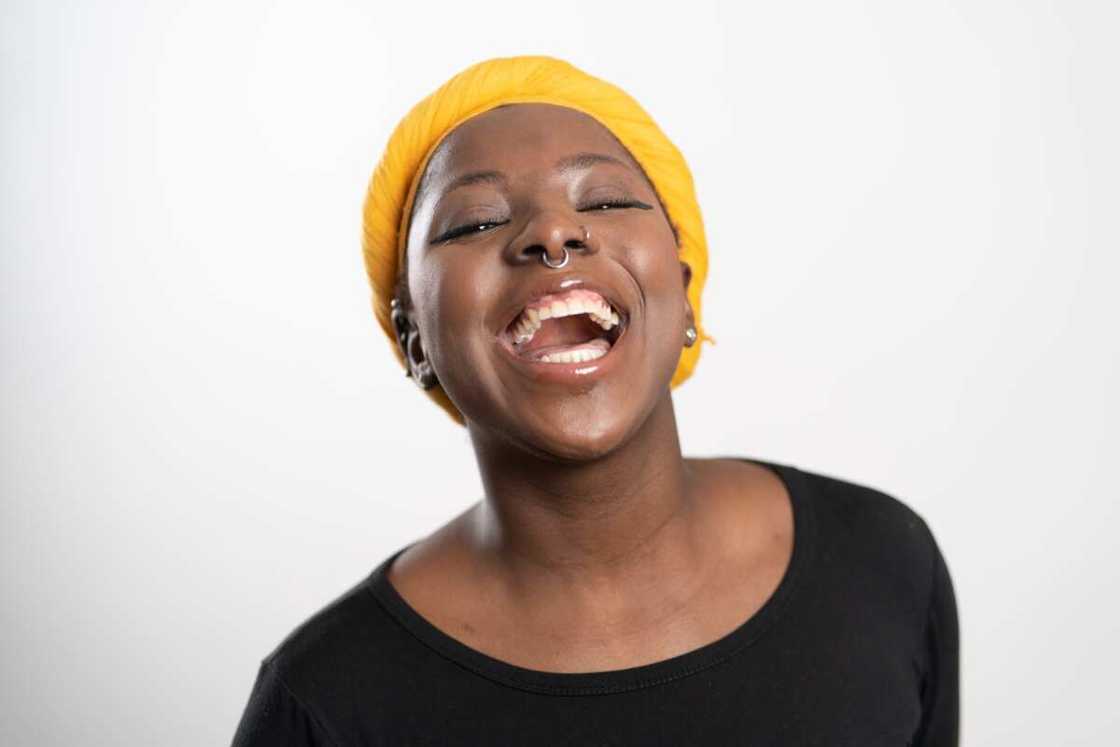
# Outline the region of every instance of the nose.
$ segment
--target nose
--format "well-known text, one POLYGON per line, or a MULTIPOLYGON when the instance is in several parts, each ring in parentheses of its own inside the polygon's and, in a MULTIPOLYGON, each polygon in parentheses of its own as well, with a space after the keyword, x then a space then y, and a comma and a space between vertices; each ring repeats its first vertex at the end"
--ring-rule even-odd
POLYGON ((525 228, 506 248, 506 260, 512 264, 517 265, 546 261, 553 265, 560 265, 564 258, 565 250, 581 249, 585 254, 593 254, 598 251, 595 238, 585 226, 577 223, 568 216, 543 213, 527 224, 525 228))

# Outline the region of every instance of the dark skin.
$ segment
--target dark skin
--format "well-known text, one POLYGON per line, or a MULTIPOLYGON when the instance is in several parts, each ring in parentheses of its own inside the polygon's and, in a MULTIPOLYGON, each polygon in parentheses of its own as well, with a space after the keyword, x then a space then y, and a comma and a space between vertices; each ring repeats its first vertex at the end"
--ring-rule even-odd
POLYGON ((485 489, 485 498, 399 556, 388 578, 409 604, 440 630, 487 655, 518 666, 551 672, 592 672, 640 666, 685 653, 725 636, 754 614, 776 590, 790 559, 794 529, 789 498, 781 481, 766 468, 735 460, 683 458, 669 384, 694 317, 686 293, 692 271, 679 258, 675 233, 655 191, 625 148, 595 119, 571 109, 545 104, 518 104, 491 110, 462 124, 446 138, 429 165, 410 225, 405 285, 394 315, 413 381, 424 388, 440 384, 464 416, 485 489), (543 382, 511 364, 496 335, 510 318, 508 304, 531 282, 549 274, 588 279, 615 292, 630 316, 611 374, 576 384, 543 382), (481 170, 501 172, 505 176, 448 190, 455 178, 481 170), (558 172, 557 162, 581 152, 606 155, 615 161, 585 159, 558 172), (560 271, 543 266, 540 254, 558 260, 565 245, 573 255, 560 271), (438 240, 464 224, 474 229, 449 240, 438 240), (605 206, 605 199, 630 203, 627 207, 605 206), (582 243, 582 225, 590 229, 592 240, 582 243))

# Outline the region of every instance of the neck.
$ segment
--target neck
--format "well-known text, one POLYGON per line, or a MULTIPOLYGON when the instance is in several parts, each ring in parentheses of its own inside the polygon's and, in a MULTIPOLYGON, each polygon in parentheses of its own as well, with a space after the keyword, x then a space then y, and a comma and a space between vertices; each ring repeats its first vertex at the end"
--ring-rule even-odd
POLYGON ((654 585, 664 569, 672 567, 678 571, 696 564, 700 552, 690 530, 695 523, 694 474, 682 457, 671 397, 667 394, 633 438, 602 457, 578 462, 545 459, 498 438, 470 430, 486 496, 475 514, 472 531, 483 554, 494 562, 513 587, 529 592, 542 584, 562 586, 592 594, 626 588, 645 580, 654 585))

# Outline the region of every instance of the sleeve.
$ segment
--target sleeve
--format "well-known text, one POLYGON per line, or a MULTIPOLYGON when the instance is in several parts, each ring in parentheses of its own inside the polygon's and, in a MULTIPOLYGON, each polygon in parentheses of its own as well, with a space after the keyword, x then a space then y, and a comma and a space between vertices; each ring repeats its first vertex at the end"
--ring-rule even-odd
POLYGON ((233 747, 336 747, 336 742, 328 737, 312 713, 293 695, 274 668, 266 660, 261 666, 256 680, 232 742, 233 747))
POLYGON ((959 743, 959 627, 954 588, 943 556, 934 540, 933 578, 924 636, 926 666, 921 687, 922 717, 920 726, 913 742, 914 747, 957 747, 959 743))

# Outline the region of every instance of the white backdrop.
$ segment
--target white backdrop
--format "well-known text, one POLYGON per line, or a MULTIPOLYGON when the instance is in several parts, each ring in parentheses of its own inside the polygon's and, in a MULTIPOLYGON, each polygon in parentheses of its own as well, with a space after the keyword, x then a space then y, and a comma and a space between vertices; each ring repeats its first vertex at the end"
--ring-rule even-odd
POLYGON ((390 552, 434 529, 482 495, 466 435, 403 377, 372 317, 358 240, 364 188, 392 127, 413 103, 466 65, 494 55, 555 54, 632 92, 678 144, 693 168, 713 254, 704 317, 718 345, 706 347, 695 376, 675 394, 686 454, 757 456, 875 486, 905 501, 930 522, 956 583, 962 625, 964 745, 1099 745, 1116 734, 1117 608, 1117 443, 1119 124, 1115 2, 689 2, 675 12, 653 3, 564 2, 530 13, 523 2, 458 4, 345 2, 4 2, 2 8, 3 463, 0 742, 6 745, 227 745, 261 659, 298 623, 360 579, 390 552))

